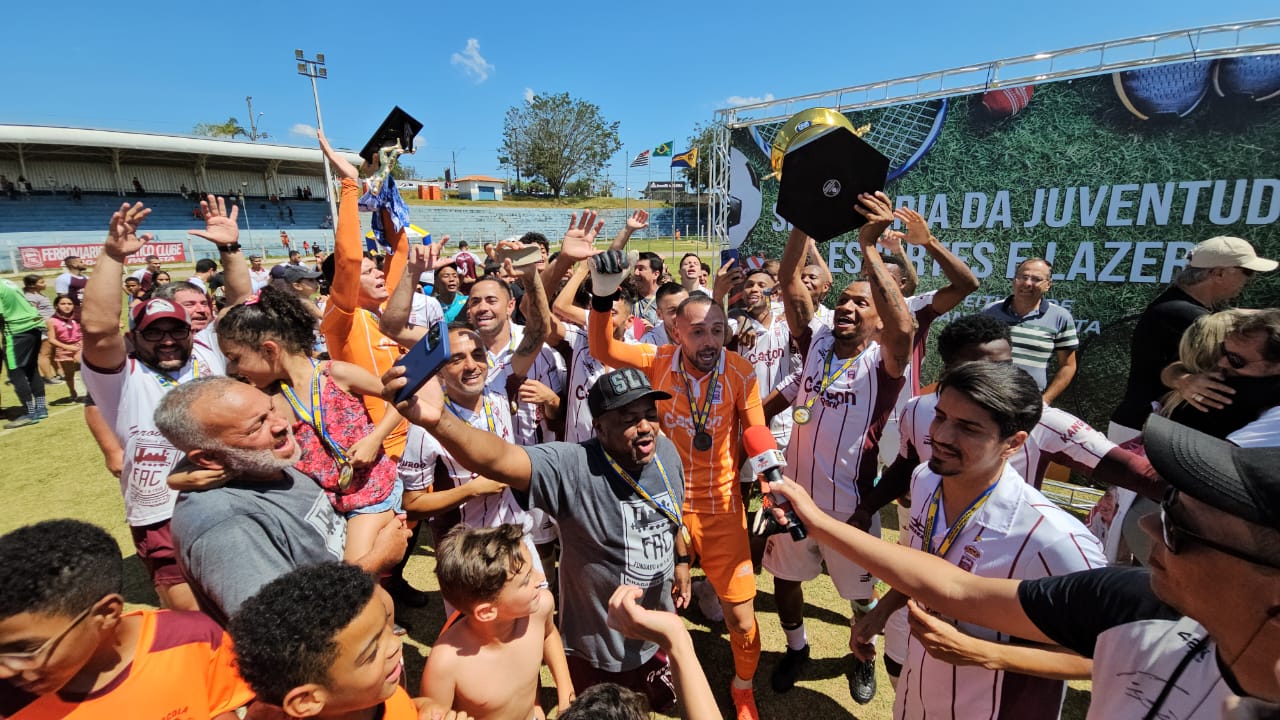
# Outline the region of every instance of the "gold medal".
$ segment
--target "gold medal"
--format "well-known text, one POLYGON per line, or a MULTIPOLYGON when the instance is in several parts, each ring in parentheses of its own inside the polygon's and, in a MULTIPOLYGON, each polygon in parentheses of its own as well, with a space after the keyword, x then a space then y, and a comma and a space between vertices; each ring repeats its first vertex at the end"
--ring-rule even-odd
POLYGON ((792 416, 795 423, 802 425, 807 424, 812 418, 812 414, 808 407, 797 407, 793 409, 792 416))
POLYGON ((353 480, 353 468, 348 462, 339 461, 339 480, 338 484, 339 490, 344 491, 348 490, 353 480))

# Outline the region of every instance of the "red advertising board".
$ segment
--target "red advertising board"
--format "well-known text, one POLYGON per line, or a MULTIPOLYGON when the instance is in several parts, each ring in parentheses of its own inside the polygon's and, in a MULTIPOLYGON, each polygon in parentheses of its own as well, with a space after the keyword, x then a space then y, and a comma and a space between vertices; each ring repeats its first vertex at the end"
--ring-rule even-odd
MULTIPOLYGON (((18 248, 19 263, 24 270, 34 270, 56 268, 61 266, 67 256, 78 256, 89 265, 94 265, 102 248, 102 244, 78 244, 76 245, 42 246, 22 246, 18 248)), ((127 259, 128 264, 144 264, 147 256, 154 255, 160 258, 161 262, 184 262, 186 258, 184 245, 179 242, 152 242, 144 245, 139 252, 127 259)))

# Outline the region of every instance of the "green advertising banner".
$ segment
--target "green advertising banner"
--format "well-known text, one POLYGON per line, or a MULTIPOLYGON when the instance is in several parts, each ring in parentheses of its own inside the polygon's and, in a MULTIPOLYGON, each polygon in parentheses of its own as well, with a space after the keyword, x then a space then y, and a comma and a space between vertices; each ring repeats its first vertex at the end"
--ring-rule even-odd
MULTIPOLYGON (((1280 259, 1280 54, 1166 66, 848 113, 854 128, 871 127, 862 137, 892 159, 887 194, 926 217, 934 234, 973 269, 983 285, 954 312, 969 314, 1009 295, 1015 268, 1024 259, 1041 257, 1052 263, 1054 283, 1047 296, 1073 313, 1081 340, 1078 375, 1057 404, 1102 428, 1125 388, 1131 328, 1145 307, 1186 263, 1187 251, 1198 241, 1223 234, 1245 238, 1264 256, 1280 259)), ((768 175, 772 125, 733 130, 730 153, 730 244, 746 252, 779 257, 790 226, 774 213, 778 183, 768 175)), ((829 241, 823 249, 836 280, 831 299, 860 271, 861 258, 853 235, 829 241)), ((1242 307, 1280 306, 1280 273, 1256 277, 1236 304, 1242 307)), ((938 268, 919 247, 910 248, 923 292, 946 283, 938 268)), ((922 375, 926 383, 936 378, 939 364, 932 352, 922 375)))

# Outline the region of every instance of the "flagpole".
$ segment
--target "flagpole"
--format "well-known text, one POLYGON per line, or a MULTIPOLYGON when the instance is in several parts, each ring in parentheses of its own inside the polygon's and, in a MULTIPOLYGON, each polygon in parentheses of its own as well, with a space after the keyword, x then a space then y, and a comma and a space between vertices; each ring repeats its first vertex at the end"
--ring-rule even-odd
POLYGON ((629 158, 629 154, 624 145, 624 163, 626 163, 624 167, 624 193, 627 214, 629 217, 629 169, 631 161, 629 158))
POLYGON ((671 207, 672 229, 672 256, 674 260, 676 252, 676 210, 674 200, 674 184, 673 180, 674 174, 674 168, 671 166, 673 162, 669 160, 669 194, 671 207))
MULTIPOLYGON (((652 199, 652 193, 648 191, 651 184, 652 170, 652 163, 650 158, 650 162, 646 164, 648 180, 647 179, 646 193, 648 196, 648 210, 650 215, 653 216, 652 199)), ((655 222, 650 225, 650 237, 652 238, 656 228, 656 217, 655 222)))

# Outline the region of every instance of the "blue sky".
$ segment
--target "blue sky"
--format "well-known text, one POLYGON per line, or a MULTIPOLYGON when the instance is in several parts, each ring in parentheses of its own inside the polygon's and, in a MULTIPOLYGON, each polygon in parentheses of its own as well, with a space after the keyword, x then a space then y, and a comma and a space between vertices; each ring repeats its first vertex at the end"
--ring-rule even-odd
MULTIPOLYGON (((710 121, 716 109, 748 98, 783 97, 1142 34, 1274 16, 1275 0, 1233 0, 1229 2, 1074 0, 1067 2, 917 2, 892 15, 886 3, 715 2, 657 3, 558 2, 342 3, 320 0, 304 3, 87 2, 9 2, 0 79, 0 123, 93 127, 183 134, 202 121, 249 120, 244 96, 252 96, 260 129, 284 144, 304 144, 315 119, 309 83, 295 71, 293 49, 325 53, 330 76, 319 85, 326 130, 336 145, 358 149, 393 105, 399 104, 425 123, 418 155, 405 159, 425 176, 436 176, 455 158, 459 174, 505 175, 497 161, 504 111, 532 93, 566 92, 599 105, 607 119, 619 121, 626 155, 674 138, 680 152, 695 123, 710 121), (355 7, 387 9, 358 15, 355 7)), ((609 176, 621 186, 626 163, 620 152, 610 167, 609 176)), ((651 166, 655 179, 666 176, 665 158, 651 166)), ((631 172, 632 188, 644 185, 641 170, 631 172)))

